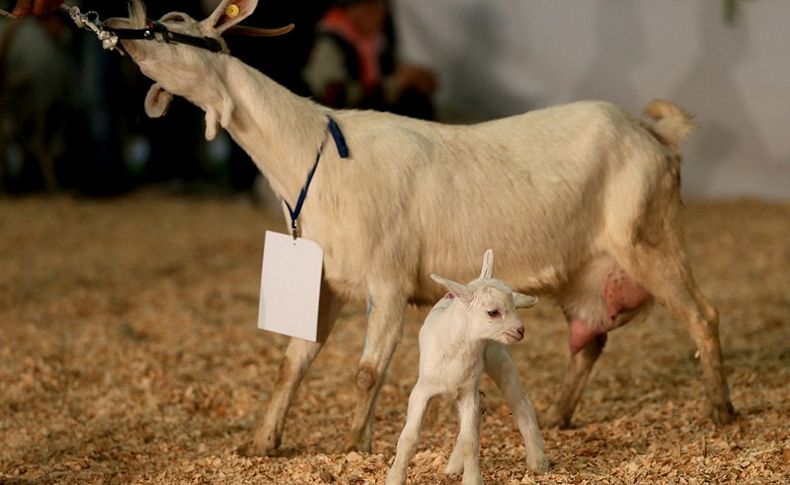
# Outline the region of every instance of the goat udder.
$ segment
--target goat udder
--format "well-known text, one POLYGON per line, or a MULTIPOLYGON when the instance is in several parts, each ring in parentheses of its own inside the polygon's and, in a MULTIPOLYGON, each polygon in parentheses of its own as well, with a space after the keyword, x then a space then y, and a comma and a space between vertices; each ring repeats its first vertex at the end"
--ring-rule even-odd
POLYGON ((606 331, 616 328, 626 323, 629 319, 618 318, 619 316, 633 312, 638 309, 650 298, 650 294, 640 285, 627 275, 622 269, 618 269, 608 275, 605 286, 603 296, 606 306, 607 314, 606 331))
POLYGON ((597 336, 608 332, 628 323, 638 312, 641 307, 650 299, 651 295, 621 269, 617 269, 608 275, 604 286, 603 297, 607 313, 603 322, 591 322, 575 316, 569 319, 569 343, 572 354, 576 353, 584 347, 597 336))
POLYGON ((583 348, 598 335, 602 333, 606 333, 606 330, 602 330, 600 326, 599 326, 577 317, 574 317, 569 320, 569 344, 572 356, 574 355, 583 348))

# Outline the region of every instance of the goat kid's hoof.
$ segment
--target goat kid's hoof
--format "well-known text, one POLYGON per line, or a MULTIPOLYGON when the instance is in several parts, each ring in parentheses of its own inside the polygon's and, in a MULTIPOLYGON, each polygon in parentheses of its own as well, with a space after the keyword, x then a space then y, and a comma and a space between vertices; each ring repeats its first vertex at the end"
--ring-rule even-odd
POLYGON ((463 458, 462 453, 460 449, 456 443, 449 457, 446 465, 444 471, 445 475, 452 475, 461 474, 463 471, 463 458))
POLYGON ((463 473, 463 465, 462 461, 458 460, 454 462, 449 460, 443 471, 444 475, 457 475, 463 473))
POLYGON ((527 466, 530 471, 536 474, 543 474, 549 470, 549 462, 543 453, 535 457, 527 457, 527 466))

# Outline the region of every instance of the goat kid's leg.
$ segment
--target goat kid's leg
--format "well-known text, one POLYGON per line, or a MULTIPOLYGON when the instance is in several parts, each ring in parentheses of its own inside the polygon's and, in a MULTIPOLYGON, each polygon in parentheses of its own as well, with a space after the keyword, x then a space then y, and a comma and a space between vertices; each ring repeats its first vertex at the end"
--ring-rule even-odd
POLYGON ((602 352, 606 341, 606 334, 601 334, 596 336, 577 352, 571 355, 571 363, 560 390, 560 395, 548 412, 542 423, 545 427, 565 427, 569 426, 571 418, 585 387, 591 371, 594 364, 602 352))
MULTIPOLYGON (((463 391, 458 400, 458 407, 460 427, 456 448, 460 450, 463 466, 463 477, 462 484, 467 485, 482 485, 482 479, 479 462, 480 448, 479 432, 480 420, 480 396, 476 385, 471 389, 463 391)), ((452 454, 445 471, 451 467, 453 458, 452 454)))
POLYGON ((528 467, 532 472, 542 473, 548 470, 549 464, 544 452, 544 444, 533 406, 522 386, 514 363, 505 345, 497 342, 489 341, 486 345, 484 355, 485 370, 501 390, 512 412, 513 418, 523 438, 526 450, 528 467))
POLYGON ((683 251, 676 249, 680 245, 672 245, 653 247, 639 245, 629 261, 630 269, 636 278, 656 297, 658 301, 670 310, 677 319, 685 324, 699 352, 707 396, 707 413, 716 424, 725 424, 731 422, 736 415, 730 400, 724 369, 718 329, 719 325, 719 314, 697 287, 683 251))
POLYGON ((380 285, 371 290, 368 311, 368 328, 362 355, 355 378, 355 384, 359 393, 359 400, 354 414, 351 433, 346 448, 367 452, 371 449, 373 415, 378 394, 382 385, 392 356, 402 336, 403 317, 407 299, 400 287, 380 285))
POLYGON ((318 324, 319 332, 318 342, 312 342, 297 338, 292 338, 289 343, 279 369, 279 375, 265 416, 255 435, 251 444, 244 450, 244 454, 265 455, 279 447, 284 426, 286 415, 298 387, 312 362, 321 349, 333 326, 344 304, 343 300, 328 287, 322 280, 319 308, 318 324))
POLYGON ((463 437, 459 430, 459 433, 457 437, 452 451, 445 466, 444 473, 448 475, 454 475, 462 473, 464 469, 463 442, 463 437))
POLYGON ((406 423, 398 440, 396 455, 392 465, 387 473, 386 482, 387 485, 399 485, 405 483, 408 465, 416 450, 419 438, 419 431, 426 408, 431 396, 418 380, 409 397, 406 423))

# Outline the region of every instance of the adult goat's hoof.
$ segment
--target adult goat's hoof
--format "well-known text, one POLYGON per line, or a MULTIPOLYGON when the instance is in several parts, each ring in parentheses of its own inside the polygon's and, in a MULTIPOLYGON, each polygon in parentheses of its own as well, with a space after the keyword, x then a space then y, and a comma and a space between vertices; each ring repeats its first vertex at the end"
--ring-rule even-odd
POLYGON ((552 408, 543 417, 539 418, 540 429, 566 429, 570 427, 570 417, 563 416, 561 413, 552 408))
POLYGON ((246 443, 237 449, 237 451, 240 455, 249 457, 260 456, 267 456, 272 454, 279 448, 281 440, 279 436, 267 433, 262 436, 257 436, 252 440, 246 443))
POLYGON ((355 451, 363 453, 370 453, 372 449, 371 441, 363 438, 358 437, 356 433, 352 433, 349 437, 346 442, 345 451, 348 452, 355 451))
POLYGON ((710 418, 716 425, 726 425, 736 420, 737 414, 731 402, 728 401, 723 404, 712 407, 708 412, 710 418))

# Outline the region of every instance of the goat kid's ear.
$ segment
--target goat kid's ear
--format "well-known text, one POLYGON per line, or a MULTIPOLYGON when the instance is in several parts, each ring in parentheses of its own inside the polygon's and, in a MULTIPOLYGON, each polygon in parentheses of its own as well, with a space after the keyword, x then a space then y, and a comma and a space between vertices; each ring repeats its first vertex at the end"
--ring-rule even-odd
POLYGON ((149 90, 146 96, 144 104, 146 114, 152 118, 162 117, 166 112, 173 97, 171 93, 167 91, 158 83, 154 83, 149 90))
POLYGON ((494 257, 492 249, 487 249, 484 254, 483 263, 479 279, 491 279, 492 277, 493 271, 494 257))
POLYGON ((455 293, 457 297, 466 303, 468 303, 472 300, 474 293, 474 289, 470 287, 442 277, 435 274, 431 274, 431 278, 438 283, 444 286, 454 293, 455 293))
POLYGON ((250 15, 255 9, 258 3, 258 0, 222 0, 216 8, 208 18, 201 22, 203 26, 220 34, 229 28, 239 23, 250 15))
POLYGON ((524 294, 516 292, 513 292, 514 303, 516 308, 529 308, 533 306, 538 303, 538 298, 534 296, 524 294))

